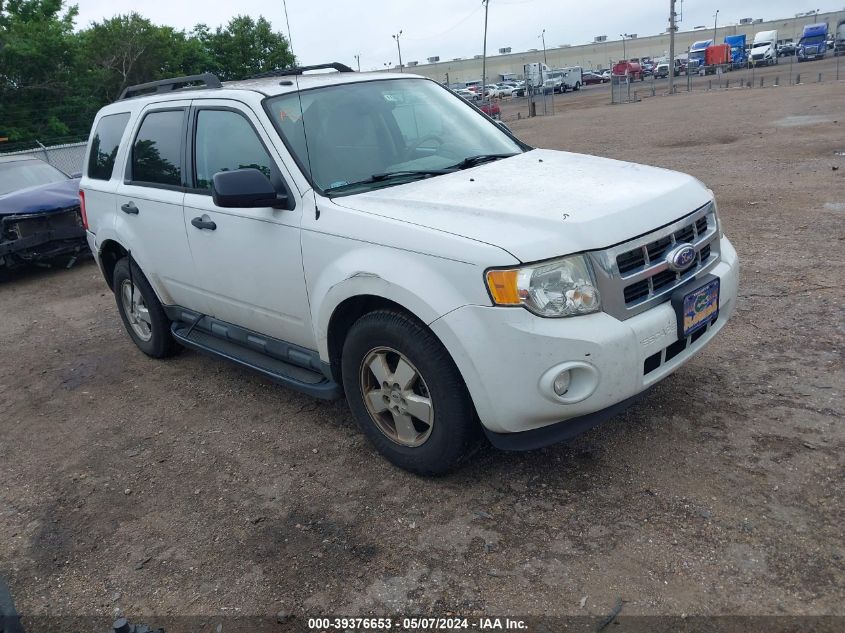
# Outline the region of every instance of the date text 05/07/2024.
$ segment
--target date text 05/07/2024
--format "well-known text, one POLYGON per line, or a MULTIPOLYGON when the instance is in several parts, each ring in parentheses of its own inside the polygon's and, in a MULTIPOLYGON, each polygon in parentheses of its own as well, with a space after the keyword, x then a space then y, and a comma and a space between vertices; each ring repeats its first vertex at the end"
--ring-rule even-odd
POLYGON ((472 619, 460 617, 407 617, 395 619, 391 618, 333 618, 309 618, 307 622, 308 629, 316 632, 320 631, 349 630, 386 630, 395 629, 407 631, 442 630, 528 630, 528 624, 521 619, 494 617, 481 617, 472 619))

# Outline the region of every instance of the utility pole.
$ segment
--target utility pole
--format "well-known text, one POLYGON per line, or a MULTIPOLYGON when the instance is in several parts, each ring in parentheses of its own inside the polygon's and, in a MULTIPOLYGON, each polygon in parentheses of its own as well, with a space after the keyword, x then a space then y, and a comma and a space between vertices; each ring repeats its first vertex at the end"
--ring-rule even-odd
POLYGON ((675 62, 675 44, 676 22, 676 12, 675 10, 676 0, 670 0, 670 9, 669 28, 670 34, 669 57, 669 93, 670 95, 674 94, 675 62))
MULTIPOLYGON (((483 103, 486 87, 486 57, 487 35, 488 22, 489 0, 482 0, 485 7, 484 37, 483 42, 482 82, 481 91, 482 101, 483 103)), ((488 102, 489 104, 489 97, 488 102)))
POLYGON ((547 50, 546 48, 544 36, 546 29, 543 29, 541 35, 539 36, 542 40, 543 49, 544 55, 544 64, 548 65, 547 58, 547 50))
POLYGON ((359 72, 361 71, 360 62, 360 54, 359 54, 354 55, 354 56, 357 62, 358 73, 359 72))
POLYGON ((717 28, 719 9, 717 9, 714 18, 714 28, 713 45, 717 44, 717 28))
POLYGON ((404 72, 403 69, 402 58, 401 54, 400 37, 404 31, 400 30, 398 34, 392 35, 396 42, 398 51, 400 72, 404 72))
POLYGON ((626 39, 628 36, 628 34, 620 34, 621 39, 622 37, 623 49, 623 61, 628 61, 626 51, 626 39))

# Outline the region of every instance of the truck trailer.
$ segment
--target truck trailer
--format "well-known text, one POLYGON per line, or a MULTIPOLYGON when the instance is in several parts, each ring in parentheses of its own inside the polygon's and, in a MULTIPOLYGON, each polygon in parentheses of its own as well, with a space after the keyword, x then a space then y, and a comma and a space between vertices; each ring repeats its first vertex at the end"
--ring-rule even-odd
POLYGON ((726 36, 723 42, 730 47, 731 64, 734 69, 742 68, 746 66, 748 61, 748 56, 746 50, 747 40, 745 34, 740 35, 726 36))

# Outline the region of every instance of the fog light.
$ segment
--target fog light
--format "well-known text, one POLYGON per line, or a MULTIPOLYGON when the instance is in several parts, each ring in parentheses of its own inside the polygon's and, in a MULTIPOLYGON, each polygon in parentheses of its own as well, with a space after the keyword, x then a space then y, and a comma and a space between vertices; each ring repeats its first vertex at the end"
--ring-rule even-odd
POLYGON ((558 396, 563 396, 569 389, 571 378, 571 374, 569 370, 565 370, 556 377, 553 384, 553 389, 558 396))

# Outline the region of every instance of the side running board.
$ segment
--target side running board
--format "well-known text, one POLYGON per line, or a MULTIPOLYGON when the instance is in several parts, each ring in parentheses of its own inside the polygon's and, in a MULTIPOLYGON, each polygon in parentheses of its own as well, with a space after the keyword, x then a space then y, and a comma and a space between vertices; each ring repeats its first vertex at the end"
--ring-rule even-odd
POLYGON ((254 371, 276 382, 314 397, 326 400, 334 400, 342 395, 341 387, 321 373, 285 362, 231 341, 216 337, 198 329, 190 330, 190 325, 182 322, 174 322, 171 327, 171 332, 176 341, 189 348, 221 358, 254 371))

